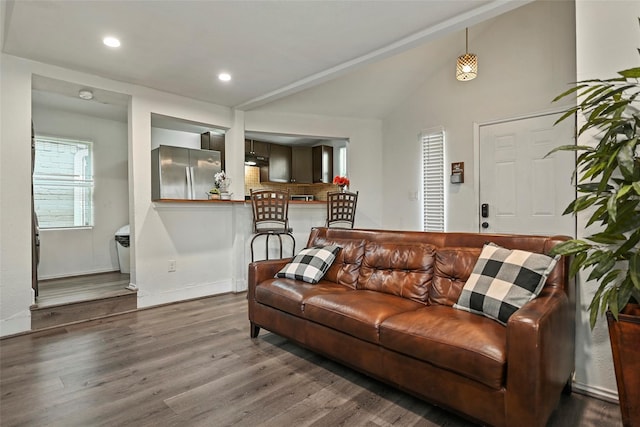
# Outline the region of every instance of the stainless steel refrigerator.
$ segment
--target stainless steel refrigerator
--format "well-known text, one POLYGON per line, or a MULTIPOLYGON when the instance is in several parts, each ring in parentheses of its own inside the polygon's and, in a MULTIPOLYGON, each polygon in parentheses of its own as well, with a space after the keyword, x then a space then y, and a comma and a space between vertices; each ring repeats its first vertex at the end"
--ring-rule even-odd
POLYGON ((151 167, 152 177, 152 200, 165 199, 183 199, 190 200, 207 199, 209 190, 214 186, 215 174, 221 171, 221 155, 219 151, 192 149, 162 145, 151 151, 152 163, 151 167))

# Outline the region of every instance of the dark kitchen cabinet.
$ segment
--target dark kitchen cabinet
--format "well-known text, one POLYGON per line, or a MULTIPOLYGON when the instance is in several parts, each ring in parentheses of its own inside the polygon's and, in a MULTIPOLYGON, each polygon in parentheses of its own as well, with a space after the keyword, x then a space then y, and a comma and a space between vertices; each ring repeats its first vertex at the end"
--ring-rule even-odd
POLYGON ((292 159, 291 174, 292 172, 291 182, 298 183, 312 183, 313 179, 312 148, 310 147, 292 146, 292 159))
POLYGON ((278 182, 289 183, 291 180, 292 149, 293 147, 277 144, 270 144, 269 167, 269 181, 278 182))
POLYGON ((260 182, 265 182, 269 181, 269 169, 268 160, 270 152, 270 144, 266 142, 245 139, 245 163, 247 166, 247 160, 256 164, 249 163, 248 165, 258 167, 260 170, 260 182))
MULTIPOLYGON (((270 156, 270 144, 266 142, 258 141, 253 141, 253 151, 256 156, 267 158, 270 156)), ((248 154, 252 151, 251 149, 252 141, 250 140, 245 140, 245 155, 248 154)))
POLYGON ((333 147, 322 145, 313 147, 312 152, 313 176, 313 183, 333 183, 333 147))
POLYGON ((201 149, 219 151, 221 155, 221 169, 225 171, 225 135, 211 132, 206 132, 201 134, 201 149))

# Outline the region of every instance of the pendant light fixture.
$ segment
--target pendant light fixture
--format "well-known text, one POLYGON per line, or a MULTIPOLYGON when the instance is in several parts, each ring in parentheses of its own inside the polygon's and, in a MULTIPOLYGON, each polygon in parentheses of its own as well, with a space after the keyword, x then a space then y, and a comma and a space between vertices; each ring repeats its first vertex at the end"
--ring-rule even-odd
POLYGON ((466 53, 458 57, 457 61, 456 72, 456 76, 457 80, 462 81, 468 81, 473 79, 477 77, 478 67, 478 61, 476 55, 468 52, 468 28, 466 28, 466 53))

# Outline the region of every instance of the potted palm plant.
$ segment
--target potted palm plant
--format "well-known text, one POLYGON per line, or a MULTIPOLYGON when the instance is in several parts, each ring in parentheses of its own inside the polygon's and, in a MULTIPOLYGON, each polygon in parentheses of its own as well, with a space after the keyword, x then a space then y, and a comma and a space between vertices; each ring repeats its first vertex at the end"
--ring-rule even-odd
POLYGON ((564 214, 577 214, 586 210, 588 218, 586 227, 595 226, 596 232, 583 239, 573 239, 560 244, 554 248, 553 253, 574 256, 569 273, 574 276, 583 269, 587 281, 597 281, 597 286, 589 307, 592 329, 598 317, 606 314, 608 324, 623 422, 625 426, 640 426, 640 305, 640 190, 640 146, 639 139, 640 117, 640 67, 619 72, 617 77, 604 80, 595 79, 580 82, 574 87, 558 96, 554 101, 570 96, 577 96, 577 105, 566 110, 557 122, 565 120, 580 112, 584 117, 584 123, 579 127, 578 134, 594 136, 594 144, 562 146, 552 151, 576 151, 577 198, 567 207, 564 214))

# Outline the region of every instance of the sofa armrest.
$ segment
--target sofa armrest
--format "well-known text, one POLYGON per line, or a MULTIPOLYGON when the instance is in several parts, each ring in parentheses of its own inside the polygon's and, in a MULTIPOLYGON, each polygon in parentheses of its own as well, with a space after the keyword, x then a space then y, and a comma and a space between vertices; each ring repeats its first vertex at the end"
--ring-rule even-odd
POLYGON ((506 414, 507 420, 518 420, 521 426, 545 426, 557 403, 561 392, 574 371, 575 334, 574 311, 566 294, 561 289, 545 288, 539 297, 528 303, 511 316, 507 325, 507 361, 506 414))
POLYGON ((283 258, 285 259, 263 260, 250 263, 248 267, 248 294, 247 296, 250 301, 253 301, 255 296, 255 289, 258 284, 266 280, 273 278, 277 272, 285 266, 292 258, 283 258))
POLYGON ((250 263, 248 267, 248 290, 247 294, 248 304, 248 315, 250 323, 250 335, 253 339, 257 337, 260 329, 260 326, 254 323, 254 312, 257 308, 257 303, 255 297, 256 288, 258 284, 266 280, 273 278, 277 272, 285 266, 292 258, 283 259, 265 260, 250 263))

